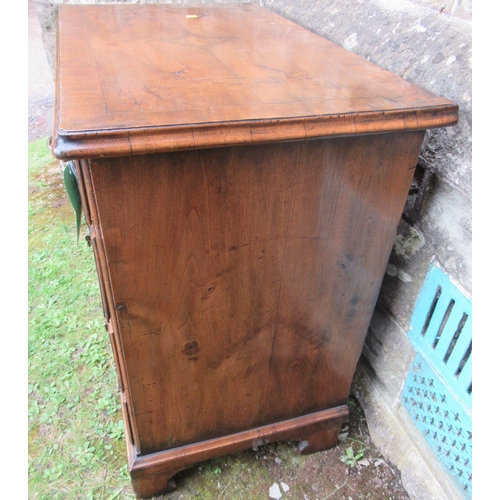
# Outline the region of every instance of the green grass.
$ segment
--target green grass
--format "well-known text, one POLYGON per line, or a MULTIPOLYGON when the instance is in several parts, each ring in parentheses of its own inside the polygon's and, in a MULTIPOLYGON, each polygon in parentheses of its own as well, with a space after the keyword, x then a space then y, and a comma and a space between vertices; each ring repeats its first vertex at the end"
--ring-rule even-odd
POLYGON ((96 271, 92 251, 83 238, 76 242, 75 217, 64 189, 61 166, 52 156, 44 138, 29 144, 29 272, 29 326, 28 330, 29 382, 28 418, 29 426, 29 498, 46 499, 89 499, 134 498, 127 471, 124 439, 116 377, 112 361, 112 354, 108 335, 105 331, 96 271))

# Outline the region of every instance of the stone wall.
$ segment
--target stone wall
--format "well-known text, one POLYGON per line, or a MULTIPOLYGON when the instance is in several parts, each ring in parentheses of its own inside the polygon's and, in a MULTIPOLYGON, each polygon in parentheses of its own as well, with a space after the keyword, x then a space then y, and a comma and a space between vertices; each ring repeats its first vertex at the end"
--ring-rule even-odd
MULTIPOLYGON (((427 132, 412 188, 387 270, 380 296, 357 372, 353 389, 364 408, 372 437, 386 457, 401 470, 403 482, 410 496, 415 499, 461 498, 461 494, 453 481, 435 459, 401 404, 401 394, 414 352, 407 335, 409 323, 420 287, 430 264, 436 261, 467 295, 472 295, 471 262, 471 119, 471 0, 260 0, 258 3, 331 40, 431 92, 454 101, 460 106, 459 125, 454 127, 427 132)), ((54 65, 55 15, 59 3, 209 3, 201 1, 122 1, 34 0, 44 32, 44 42, 52 69, 54 65)))

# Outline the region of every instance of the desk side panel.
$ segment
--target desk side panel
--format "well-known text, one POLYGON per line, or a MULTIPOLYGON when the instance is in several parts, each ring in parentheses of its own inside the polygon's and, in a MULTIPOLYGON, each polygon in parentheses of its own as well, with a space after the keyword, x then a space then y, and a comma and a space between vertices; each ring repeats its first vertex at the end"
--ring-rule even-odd
POLYGON ((267 411, 308 413, 313 405, 317 411, 339 404, 346 404, 354 371, 366 336, 416 165, 423 134, 417 132, 317 141, 320 147, 311 148, 303 159, 294 184, 284 256, 277 317, 266 397, 267 411))
POLYGON ((422 140, 422 131, 393 134, 192 151, 92 161, 92 176, 130 392, 129 403, 132 407, 141 455, 251 429, 345 404, 351 381, 377 297, 422 140))

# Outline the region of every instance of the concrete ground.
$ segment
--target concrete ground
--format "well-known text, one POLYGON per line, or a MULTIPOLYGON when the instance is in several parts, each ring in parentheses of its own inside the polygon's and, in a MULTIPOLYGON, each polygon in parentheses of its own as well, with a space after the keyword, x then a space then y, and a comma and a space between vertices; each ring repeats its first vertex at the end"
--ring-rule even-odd
POLYGON ((52 133, 53 114, 54 104, 54 83, 42 42, 41 35, 41 27, 32 0, 28 0, 28 60, 29 64, 28 77, 28 142, 41 137, 49 137, 52 133))

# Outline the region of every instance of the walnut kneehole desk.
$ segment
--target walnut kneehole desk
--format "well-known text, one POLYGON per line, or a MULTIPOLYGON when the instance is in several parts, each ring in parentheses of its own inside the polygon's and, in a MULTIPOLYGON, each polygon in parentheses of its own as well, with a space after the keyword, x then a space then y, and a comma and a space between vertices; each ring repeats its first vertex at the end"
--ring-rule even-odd
POLYGON ((198 7, 155 5, 60 5, 58 23, 56 120, 52 146, 55 157, 74 161, 97 266, 107 327, 111 337, 122 400, 130 472, 136 493, 143 498, 169 490, 174 474, 205 459, 277 440, 301 440, 304 454, 335 446, 339 428, 348 415, 347 400, 351 382, 380 287, 426 129, 456 124, 458 109, 452 102, 432 95, 324 39, 271 12, 251 4, 218 4, 198 7))

